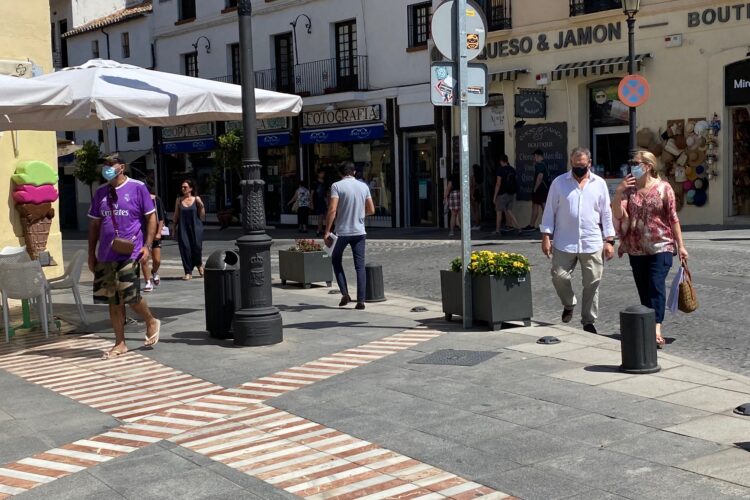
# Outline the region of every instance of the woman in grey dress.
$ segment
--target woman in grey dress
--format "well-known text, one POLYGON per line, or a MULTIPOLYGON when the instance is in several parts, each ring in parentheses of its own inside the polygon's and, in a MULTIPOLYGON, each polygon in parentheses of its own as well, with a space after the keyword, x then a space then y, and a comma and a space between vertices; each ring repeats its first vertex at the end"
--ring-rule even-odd
POLYGON ((197 268, 201 277, 204 273, 202 261, 203 221, 205 217, 205 208, 203 202, 197 194, 192 180, 188 179, 182 182, 181 188, 182 196, 177 198, 174 213, 174 234, 178 241, 178 245, 185 274, 182 279, 191 280, 193 268, 197 268))

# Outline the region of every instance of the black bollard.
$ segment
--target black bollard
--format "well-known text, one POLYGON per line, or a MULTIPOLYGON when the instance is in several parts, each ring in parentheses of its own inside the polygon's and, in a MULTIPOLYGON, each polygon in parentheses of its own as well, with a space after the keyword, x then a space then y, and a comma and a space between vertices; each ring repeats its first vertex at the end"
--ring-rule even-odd
POLYGON ((621 348, 622 363, 620 370, 627 373, 642 374, 654 373, 660 371, 660 367, 657 363, 657 352, 655 326, 655 310, 641 305, 631 306, 620 312, 621 348))
POLYGON ((384 295, 384 285, 382 269, 382 265, 366 264, 365 269, 366 276, 365 297, 366 295, 365 302, 379 302, 387 300, 384 295))

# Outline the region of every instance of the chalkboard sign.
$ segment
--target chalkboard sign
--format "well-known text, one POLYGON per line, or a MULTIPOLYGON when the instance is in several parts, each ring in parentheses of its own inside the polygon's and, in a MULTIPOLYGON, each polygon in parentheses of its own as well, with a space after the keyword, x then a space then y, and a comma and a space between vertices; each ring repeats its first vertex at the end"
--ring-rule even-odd
POLYGON ((519 94, 515 94, 515 117, 522 118, 546 118, 546 94, 544 90, 528 89, 521 89, 519 94))
POLYGON ((534 161, 533 152, 538 149, 544 152, 544 161, 552 179, 567 171, 568 156, 567 145, 567 124, 563 122, 522 126, 516 133, 516 168, 519 175, 519 190, 516 199, 523 200, 530 200, 534 182, 534 161))

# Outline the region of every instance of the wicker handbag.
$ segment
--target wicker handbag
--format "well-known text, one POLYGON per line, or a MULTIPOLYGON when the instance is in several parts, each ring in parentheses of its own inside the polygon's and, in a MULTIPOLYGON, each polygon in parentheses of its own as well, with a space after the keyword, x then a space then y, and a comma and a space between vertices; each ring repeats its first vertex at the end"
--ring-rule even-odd
POLYGON ((693 285, 690 271, 686 263, 683 263, 684 273, 683 281, 679 284, 678 305, 678 309, 685 313, 690 313, 694 311, 698 308, 698 299, 693 285))

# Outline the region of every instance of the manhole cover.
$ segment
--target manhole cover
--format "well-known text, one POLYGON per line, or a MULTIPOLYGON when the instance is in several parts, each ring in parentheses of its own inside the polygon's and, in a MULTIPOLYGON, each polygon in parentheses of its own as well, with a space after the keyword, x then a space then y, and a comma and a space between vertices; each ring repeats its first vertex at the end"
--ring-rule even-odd
POLYGON ((474 366, 491 358, 497 355, 499 352, 485 351, 477 351, 461 350, 446 349, 440 350, 418 359, 409 362, 415 364, 451 365, 458 366, 474 366))

